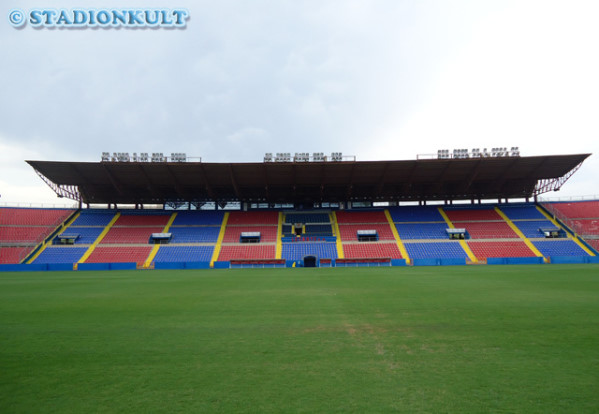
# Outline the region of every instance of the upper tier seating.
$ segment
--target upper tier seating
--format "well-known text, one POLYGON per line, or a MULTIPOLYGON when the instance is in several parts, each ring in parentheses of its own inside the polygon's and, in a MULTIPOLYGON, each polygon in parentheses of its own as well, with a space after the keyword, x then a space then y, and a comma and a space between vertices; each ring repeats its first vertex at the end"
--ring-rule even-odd
POLYGON ((497 222, 490 221, 486 222, 454 222, 455 228, 465 228, 471 239, 487 239, 510 238, 518 238, 518 236, 505 221, 497 222))
POLYGON ((495 220, 499 221, 503 221, 500 215, 492 208, 453 208, 445 207, 444 210, 449 219, 455 224, 455 222, 475 221, 491 221, 495 220))
POLYGON ((260 232, 261 234, 260 242, 275 242, 277 239, 277 226, 270 225, 270 226, 259 226, 227 226, 225 232, 223 243, 240 243, 241 232, 260 232))
POLYGON ((401 239, 449 239, 446 230, 449 226, 444 222, 442 223, 406 223, 396 224, 397 231, 401 239))
POLYGON ((148 244, 152 233, 161 233, 164 227, 112 227, 99 244, 148 244))
POLYGON ((398 259, 403 258, 396 243, 360 242, 362 243, 349 243, 343 245, 344 257, 348 259, 359 258, 387 258, 398 259))
POLYGON ((545 216, 537 209, 535 205, 517 205, 515 206, 501 206, 500 209, 510 220, 532 220, 545 219, 545 216))
POLYGON ((328 258, 333 259, 337 258, 337 251, 335 243, 329 243, 325 242, 321 243, 305 243, 283 243, 282 248, 282 258, 289 260, 300 260, 307 256, 315 256, 319 258, 328 258))
POLYGON ((405 247, 411 259, 437 259, 468 258, 468 256, 458 241, 448 241, 444 242, 411 243, 405 243, 405 247))
POLYGON ((543 220, 526 220, 514 221, 514 223, 523 234, 528 238, 545 238, 544 234, 538 229, 543 228, 552 228, 556 226, 550 221, 545 219, 543 220))
POLYGON ((582 201, 580 202, 559 202, 546 204, 546 206, 550 211, 554 210, 569 218, 599 218, 599 201, 582 201))
POLYGON ((148 226, 157 227, 159 226, 162 230, 167 223, 171 216, 170 214, 153 214, 149 215, 133 214, 125 214, 123 213, 117 220, 114 225, 114 227, 127 227, 131 226, 138 227, 143 227, 148 226))
POLYGON ((305 236, 332 236, 333 233, 331 224, 307 224, 305 227, 305 236))
POLYGON ((383 211, 351 211, 343 210, 341 211, 337 211, 336 214, 338 224, 359 223, 389 223, 383 211))
POLYGON ((25 226, 49 226, 56 227, 67 219, 76 210, 70 209, 49 209, 27 208, 0 208, 0 226, 6 225, 25 226))
POLYGON ((197 210, 195 211, 179 211, 172 225, 173 226, 203 226, 207 225, 214 226, 220 226, 223 220, 224 212, 220 211, 197 210))
POLYGON ((97 239, 104 229, 103 227, 76 227, 72 225, 62 233, 69 234, 79 234, 79 238, 74 243, 80 245, 85 244, 92 244, 97 239))
POLYGON ((406 206, 404 207, 390 207, 389 211, 392 218, 393 222, 397 223, 408 222, 445 222, 437 207, 431 206, 406 206))
POLYGON ((97 210, 82 210, 77 218, 70 226, 100 226, 105 227, 115 216, 116 212, 109 210, 97 210))
POLYGON ((595 235, 599 235, 599 219, 572 219, 569 223, 573 229, 576 233, 586 235, 584 236, 595 235))
POLYGON ((473 253, 478 259, 493 258, 520 257, 534 257, 534 254, 523 241, 518 241, 500 241, 496 242, 492 241, 469 241, 468 244, 473 253))
POLYGON ((216 243, 220 231, 220 227, 214 226, 186 227, 177 227, 173 226, 168 230, 172 235, 171 244, 190 243, 216 243))
POLYGON ((55 230, 55 227, 47 226, 0 226, 0 242, 7 244, 33 244, 41 242, 55 230))
POLYGON ((246 212, 238 211, 234 211, 229 214, 227 226, 236 225, 266 225, 270 224, 277 225, 278 223, 278 211, 250 211, 246 212))
POLYGON ((379 224, 370 223, 366 224, 345 224, 339 225, 339 229, 340 235, 342 241, 358 241, 357 232, 359 230, 376 230, 378 234, 379 240, 395 240, 393 233, 388 223, 381 223, 379 224))
POLYGON ((290 224, 301 223, 305 224, 310 223, 330 223, 330 216, 326 213, 286 213, 284 222, 290 224))

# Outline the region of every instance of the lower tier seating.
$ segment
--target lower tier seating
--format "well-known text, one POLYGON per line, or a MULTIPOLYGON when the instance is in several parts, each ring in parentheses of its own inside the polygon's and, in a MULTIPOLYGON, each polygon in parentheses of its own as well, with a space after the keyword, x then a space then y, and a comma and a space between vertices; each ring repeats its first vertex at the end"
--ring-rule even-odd
POLYGON ((337 254, 336 243, 316 243, 308 242, 306 243, 283 243, 282 248, 282 258, 289 260, 300 260, 307 256, 315 256, 319 258, 328 258, 333 259, 337 258, 337 254))
POLYGON ((343 245, 344 257, 349 259, 354 258, 387 258, 398 259, 403 258, 396 243, 392 242, 387 243, 371 242, 363 242, 361 243, 349 243, 343 245))
POLYGON ((77 263, 87 250, 87 247, 67 247, 49 246, 32 262, 35 264, 62 263, 77 263))
POLYGON ((145 261, 148 257, 153 246, 99 246, 95 248, 91 255, 87 258, 86 263, 122 263, 135 262, 139 266, 143 265, 145 261))
POLYGON ((214 250, 214 246, 182 246, 166 245, 160 247, 154 259, 154 262, 206 262, 210 261, 214 250))
POLYGON ((469 241, 468 244, 474 255, 479 259, 513 257, 534 257, 535 255, 523 241, 469 241))
POLYGON ((534 241, 532 242, 535 246, 545 257, 558 256, 589 256, 578 244, 571 240, 559 240, 555 239, 551 240, 534 241))
POLYGON ((218 259, 220 261, 226 261, 238 259, 274 259, 276 255, 276 248, 275 244, 261 244, 247 244, 225 245, 222 246, 218 259))
POLYGON ((31 249, 31 247, 6 247, 2 246, 4 247, 0 247, 0 264, 19 264, 27 255, 31 249))
POLYGON ((468 256, 458 241, 447 241, 445 242, 410 243, 404 243, 404 245, 411 259, 439 259, 468 258, 468 256))

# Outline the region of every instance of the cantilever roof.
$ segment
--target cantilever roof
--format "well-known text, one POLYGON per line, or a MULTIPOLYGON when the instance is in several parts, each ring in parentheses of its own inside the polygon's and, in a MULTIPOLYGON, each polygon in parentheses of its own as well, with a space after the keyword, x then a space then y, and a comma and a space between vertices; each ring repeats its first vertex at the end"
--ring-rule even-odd
POLYGON ((79 162, 27 161, 47 184, 53 188, 58 195, 86 203, 155 204, 184 201, 188 202, 227 201, 286 203, 362 201, 394 201, 526 198, 559 188, 580 166, 590 154, 523 157, 502 157, 389 161, 315 162, 222 163, 185 162, 181 163, 115 162, 79 162))

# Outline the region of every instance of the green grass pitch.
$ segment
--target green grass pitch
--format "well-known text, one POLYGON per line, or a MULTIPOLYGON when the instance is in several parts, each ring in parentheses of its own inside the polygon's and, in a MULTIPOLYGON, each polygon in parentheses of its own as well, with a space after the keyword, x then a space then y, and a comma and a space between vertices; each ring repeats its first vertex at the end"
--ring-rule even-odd
POLYGON ((599 413, 599 265, 532 265, 528 266, 477 266, 390 268, 147 271, 0 273, 0 413, 186 413, 385 413, 389 412, 458 413, 599 413))

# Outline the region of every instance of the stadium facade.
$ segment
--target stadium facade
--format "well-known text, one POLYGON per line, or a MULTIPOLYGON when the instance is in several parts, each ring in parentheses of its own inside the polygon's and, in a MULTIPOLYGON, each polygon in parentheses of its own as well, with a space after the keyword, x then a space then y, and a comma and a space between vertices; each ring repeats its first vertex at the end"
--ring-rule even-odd
POLYGON ((589 154, 522 157, 508 153, 491 156, 458 153, 450 156, 403 161, 327 161, 298 157, 254 163, 219 163, 187 162, 184 157, 160 158, 153 162, 125 157, 94 162, 27 161, 58 196, 77 201, 79 209, 0 209, 0 266, 5 270, 34 269, 43 270, 64 269, 257 267, 435 265, 585 262, 598 261, 599 202, 573 203, 539 203, 538 195, 559 189, 580 167, 589 154))

